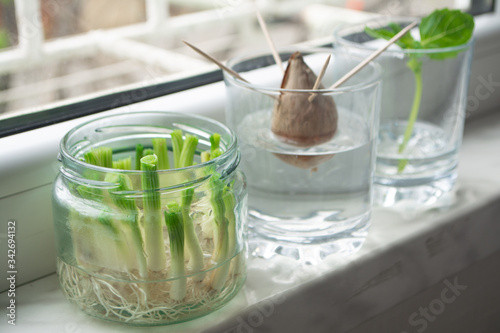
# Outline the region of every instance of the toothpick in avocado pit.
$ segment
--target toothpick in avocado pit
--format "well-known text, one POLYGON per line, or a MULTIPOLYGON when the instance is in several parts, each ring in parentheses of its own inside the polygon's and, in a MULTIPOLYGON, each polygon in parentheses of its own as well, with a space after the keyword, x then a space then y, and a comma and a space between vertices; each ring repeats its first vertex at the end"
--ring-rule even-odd
POLYGON ((257 6, 255 6, 256 14, 259 24, 263 32, 267 42, 271 50, 274 59, 283 74, 285 72, 281 59, 267 28, 267 26, 257 6))
MULTIPOLYGON (((321 81, 325 73, 330 61, 331 57, 329 54, 320 72, 312 89, 312 90, 316 90, 320 87, 321 83, 321 81)), ((309 98, 309 102, 313 102, 317 95, 317 93, 313 93, 309 98)))
MULTIPOLYGON (((303 147, 311 147, 331 140, 336 132, 338 115, 333 97, 323 94, 311 94, 298 91, 303 90, 315 90, 322 88, 321 80, 328 65, 330 57, 329 56, 318 78, 305 62, 300 52, 296 51, 290 57, 280 86, 282 90, 272 112, 271 130, 278 139, 294 146, 303 147)), ((315 170, 318 165, 332 158, 334 154, 320 155, 296 155, 272 153, 278 158, 284 162, 299 168, 315 170)), ((265 23, 257 7, 256 14, 261 28, 277 65, 283 71, 281 59, 271 38, 265 23)))
MULTIPOLYGON (((246 83, 251 85, 251 83, 235 71, 225 65, 216 59, 212 56, 203 51, 197 47, 184 40, 183 41, 184 43, 198 53, 219 67, 219 68, 227 73, 236 79, 246 83)), ((274 95, 271 95, 264 92, 260 92, 274 99, 278 98, 274 95)))
MULTIPOLYGON (((326 61, 313 87, 319 93, 314 93, 307 98, 299 93, 282 93, 273 111, 271 131, 280 139, 297 146, 310 147, 324 143, 332 139, 337 131, 338 121, 338 115, 336 106, 332 96, 327 93, 331 90, 337 88, 362 69, 394 43, 416 26, 417 22, 414 22, 403 29, 383 46, 369 56, 326 90, 321 85, 321 80, 328 65, 328 61, 326 61)), ((300 55, 294 54, 290 58, 281 87, 288 90, 293 89, 310 89, 310 81, 315 76, 300 55), (302 85, 297 83, 302 81, 302 85)), ((306 156, 274 154, 285 162, 300 168, 310 169, 314 170, 318 165, 332 158, 335 154, 306 156)))
POLYGON ((215 64, 221 69, 225 71, 234 77, 244 82, 249 83, 249 82, 237 73, 237 72, 226 66, 222 63, 210 55, 206 53, 197 47, 184 40, 183 41, 184 43, 195 51, 215 64))

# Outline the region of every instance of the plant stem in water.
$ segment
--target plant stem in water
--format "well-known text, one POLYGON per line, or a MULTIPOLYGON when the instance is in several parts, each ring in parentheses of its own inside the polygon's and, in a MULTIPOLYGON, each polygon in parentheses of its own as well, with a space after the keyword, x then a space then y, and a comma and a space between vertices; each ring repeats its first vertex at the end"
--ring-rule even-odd
MULTIPOLYGON (((408 64, 408 67, 414 71, 415 77, 415 91, 413 103, 410 115, 406 129, 404 135, 403 142, 399 145, 398 152, 400 154, 402 154, 406 148, 413 132, 413 128, 417 118, 420 106, 422 94, 422 78, 421 67, 422 63, 415 59, 411 59, 408 64)), ((398 173, 403 172, 405 168, 408 163, 408 159, 400 159, 398 165, 398 173)))
POLYGON ((165 269, 166 265, 166 258, 163 235, 163 229, 160 194, 158 191, 159 185, 158 166, 157 168, 158 159, 156 155, 146 155, 141 160, 141 171, 143 171, 141 175, 142 187, 145 192, 143 197, 144 221, 145 243, 145 249, 148 260, 148 266, 151 271, 161 271, 165 269))

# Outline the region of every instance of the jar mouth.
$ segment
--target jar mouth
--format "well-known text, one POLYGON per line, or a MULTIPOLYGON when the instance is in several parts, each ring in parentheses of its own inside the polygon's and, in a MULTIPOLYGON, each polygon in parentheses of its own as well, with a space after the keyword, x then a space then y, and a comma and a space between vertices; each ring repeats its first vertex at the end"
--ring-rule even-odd
MULTIPOLYGON (((406 26, 413 22, 417 21, 419 22, 416 27, 411 30, 418 29, 421 19, 416 17, 392 16, 390 17, 386 17, 370 19, 363 22, 352 24, 342 24, 337 27, 333 33, 334 45, 336 44, 353 47, 369 51, 375 51, 381 46, 368 43, 366 42, 378 40, 367 35, 364 31, 364 26, 369 26, 374 29, 385 27, 389 22, 394 22, 406 26), (346 36, 352 37, 348 40, 346 36)), ((394 44, 391 47, 384 51, 385 54, 419 54, 423 55, 441 53, 456 52, 470 48, 474 43, 474 36, 469 41, 460 45, 450 47, 421 49, 403 49, 394 44)))
MULTIPOLYGON (((73 128, 63 137, 60 143, 61 160, 84 168, 102 172, 140 173, 145 171, 120 169, 98 166, 87 163, 82 159, 84 153, 92 148, 108 145, 114 147, 113 151, 122 152, 127 150, 127 146, 121 143, 126 142, 130 145, 135 141, 144 141, 156 137, 169 137, 174 130, 179 129, 185 134, 197 136, 202 147, 210 147, 210 135, 216 132, 221 135, 220 143, 222 150, 221 155, 208 161, 185 167, 156 170, 160 173, 170 173, 197 168, 203 168, 215 164, 219 164, 237 151, 237 141, 235 133, 227 126, 219 122, 203 116, 175 112, 159 111, 140 111, 105 116, 85 122, 73 128)), ((135 146, 128 147, 130 152, 135 146)))
MULTIPOLYGON (((332 95, 355 91, 360 91, 371 87, 375 84, 379 84, 382 71, 380 65, 374 62, 371 62, 361 70, 365 73, 363 81, 352 80, 357 76, 355 75, 350 79, 339 87, 333 89, 329 88, 313 89, 287 89, 271 85, 244 81, 233 77, 224 72, 224 76, 227 81, 245 88, 262 92, 266 94, 278 96, 283 93, 326 94, 332 95)), ((227 61, 227 66, 239 74, 250 71, 259 70, 266 67, 277 66, 270 52, 267 50, 233 58, 227 61)), ((328 68, 335 68, 337 58, 346 57, 332 48, 315 48, 295 47, 293 48, 282 48, 277 50, 281 57, 285 68, 290 55, 297 51, 301 52, 305 58, 305 62, 308 63, 307 56, 325 55, 319 65, 323 65, 327 56, 332 55, 328 68)), ((347 67, 341 69, 347 72, 364 60, 363 58, 349 55, 349 59, 347 67)), ((342 76, 342 74, 329 84, 324 84, 329 86, 342 76)), ((320 71, 313 70, 317 75, 320 71)), ((325 74, 323 81, 329 75, 325 74)), ((281 79, 284 74, 280 71, 281 79)), ((344 63, 346 59, 342 59, 344 63)))

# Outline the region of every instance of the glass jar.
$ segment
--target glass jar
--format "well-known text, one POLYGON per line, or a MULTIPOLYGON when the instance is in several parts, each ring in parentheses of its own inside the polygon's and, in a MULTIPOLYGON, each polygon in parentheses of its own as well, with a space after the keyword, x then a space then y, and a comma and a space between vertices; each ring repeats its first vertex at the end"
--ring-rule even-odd
POLYGON ((82 124, 65 135, 60 146, 61 169, 53 187, 53 204, 57 254, 57 272, 64 295, 86 313, 94 317, 135 325, 153 326, 181 322, 205 315, 223 306, 238 293, 245 281, 246 249, 245 245, 247 197, 245 177, 238 169, 240 155, 235 134, 227 127, 215 121, 197 116, 165 112, 140 112, 108 116, 82 124), (177 163, 183 160, 188 137, 197 139, 193 160, 187 167, 177 163), (172 167, 147 168, 162 158, 161 149, 151 143, 156 139, 166 143, 166 155, 172 167), (215 153, 211 138, 212 133, 220 134, 219 151, 215 153), (104 151, 112 151, 112 167, 108 156, 98 155, 104 151), (107 161, 104 165, 91 160, 92 155, 107 161))

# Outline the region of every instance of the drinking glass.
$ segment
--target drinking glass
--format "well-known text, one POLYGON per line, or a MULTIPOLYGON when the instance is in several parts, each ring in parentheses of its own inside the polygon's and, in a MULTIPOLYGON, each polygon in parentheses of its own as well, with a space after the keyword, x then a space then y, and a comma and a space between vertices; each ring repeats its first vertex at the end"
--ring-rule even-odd
MULTIPOLYGON (((250 245, 253 254, 265 258, 279 254, 310 262, 321 260, 332 253, 352 253, 360 248, 367 234, 370 218, 373 170, 380 104, 380 67, 372 62, 337 89, 328 88, 363 60, 358 57, 347 56, 332 49, 306 49, 292 48, 278 50, 285 68, 291 55, 299 51, 308 67, 318 76, 329 55, 331 59, 318 90, 313 88, 314 81, 310 79, 305 89, 282 88, 283 72, 276 64, 270 52, 258 52, 229 60, 227 65, 242 77, 236 78, 229 74, 224 74, 227 94, 226 119, 229 126, 236 132, 242 152, 241 168, 248 177, 250 245), (306 134, 299 142, 275 129, 284 127, 285 123, 306 134), (335 105, 335 119, 329 118, 317 110, 331 107, 331 100, 335 105), (299 109, 300 113, 289 113, 292 108, 299 109)), ((289 79, 297 74, 289 69, 287 73, 289 79)))
MULTIPOLYGON (((459 153, 463 132, 467 93, 474 42, 472 40, 465 44, 453 47, 418 50, 414 49, 402 49, 394 45, 375 59, 383 67, 382 82, 382 96, 375 176, 375 204, 383 206, 393 206, 401 203, 424 207, 436 203, 440 197, 453 190, 456 182, 459 153), (420 73, 416 73, 410 67, 414 64, 420 64, 420 73)), ((358 24, 341 26, 334 32, 334 46, 338 50, 354 56, 367 56, 387 41, 374 39, 364 32, 365 25, 374 29, 387 27, 390 22, 395 22, 403 27, 418 19, 410 18, 385 17, 358 24)))

